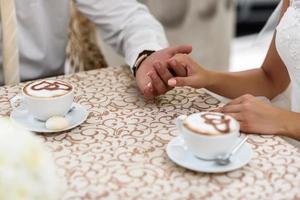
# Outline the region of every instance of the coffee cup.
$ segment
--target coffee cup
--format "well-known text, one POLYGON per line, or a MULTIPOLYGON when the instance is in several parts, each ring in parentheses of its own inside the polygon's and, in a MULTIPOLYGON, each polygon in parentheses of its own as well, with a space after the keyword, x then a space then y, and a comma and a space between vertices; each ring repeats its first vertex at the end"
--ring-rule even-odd
POLYGON ((202 112, 200 113, 196 113, 189 116, 184 116, 186 115, 179 116, 176 120, 177 127, 184 142, 185 147, 193 154, 198 158, 207 159, 215 159, 217 156, 228 153, 237 142, 240 135, 239 128, 240 130, 239 123, 235 119, 230 116, 221 113, 209 112, 202 112))
POLYGON ((74 88, 71 84, 64 81, 58 80, 37 80, 39 81, 29 82, 22 88, 22 92, 11 100, 12 107, 17 110, 21 112, 27 112, 32 115, 38 120, 45 121, 54 116, 62 116, 66 115, 71 108, 74 98, 74 88))

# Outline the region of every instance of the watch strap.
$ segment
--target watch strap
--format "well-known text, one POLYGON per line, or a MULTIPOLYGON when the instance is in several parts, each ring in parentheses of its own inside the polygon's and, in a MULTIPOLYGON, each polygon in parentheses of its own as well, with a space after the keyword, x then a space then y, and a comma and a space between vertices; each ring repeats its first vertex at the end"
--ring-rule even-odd
POLYGON ((145 50, 144 51, 140 53, 133 67, 133 71, 134 77, 136 77, 136 73, 138 69, 141 65, 143 61, 153 53, 156 51, 145 50))

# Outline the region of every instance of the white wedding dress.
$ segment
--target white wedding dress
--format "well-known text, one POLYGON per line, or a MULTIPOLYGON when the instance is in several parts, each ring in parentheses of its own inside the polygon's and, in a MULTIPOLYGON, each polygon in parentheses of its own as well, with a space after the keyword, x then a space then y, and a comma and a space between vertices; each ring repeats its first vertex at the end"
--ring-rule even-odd
MULTIPOLYGON (((291 111, 300 113, 300 0, 290 0, 290 6, 282 18, 279 24, 276 29, 277 30, 276 37, 276 46, 278 53, 285 64, 289 74, 291 81, 291 99, 290 101, 291 111)), ((294 145, 300 148, 300 142, 288 138, 284 138, 294 145)))
POLYGON ((289 74, 291 81, 291 111, 300 113, 300 0, 292 0, 288 9, 282 18, 277 28, 276 39, 276 47, 279 54, 281 58, 285 64, 289 74))

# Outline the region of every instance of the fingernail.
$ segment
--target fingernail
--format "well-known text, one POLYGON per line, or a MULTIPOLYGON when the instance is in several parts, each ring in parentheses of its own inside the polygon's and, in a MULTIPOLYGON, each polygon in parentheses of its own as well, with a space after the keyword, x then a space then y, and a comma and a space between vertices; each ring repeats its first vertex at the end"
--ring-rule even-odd
POLYGON ((172 86, 176 86, 177 81, 175 80, 177 79, 172 79, 168 80, 168 85, 172 86))
POLYGON ((147 85, 148 88, 151 88, 152 86, 151 82, 150 81, 147 85))
POLYGON ((146 93, 153 93, 153 89, 152 84, 151 82, 147 84, 144 90, 148 92, 146 93))

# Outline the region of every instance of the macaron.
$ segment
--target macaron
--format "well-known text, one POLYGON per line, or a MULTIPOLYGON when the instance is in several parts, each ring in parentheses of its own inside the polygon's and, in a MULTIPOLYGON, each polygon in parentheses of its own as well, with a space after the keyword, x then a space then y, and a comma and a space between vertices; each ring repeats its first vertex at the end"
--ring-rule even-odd
POLYGON ((54 116, 50 118, 46 121, 46 125, 45 123, 47 129, 52 130, 62 130, 68 127, 69 126, 69 122, 65 117, 61 116, 54 116))

